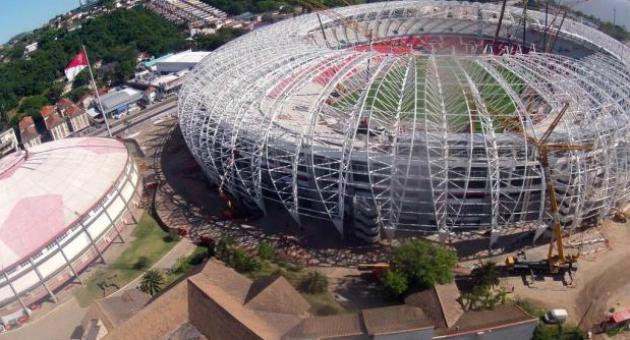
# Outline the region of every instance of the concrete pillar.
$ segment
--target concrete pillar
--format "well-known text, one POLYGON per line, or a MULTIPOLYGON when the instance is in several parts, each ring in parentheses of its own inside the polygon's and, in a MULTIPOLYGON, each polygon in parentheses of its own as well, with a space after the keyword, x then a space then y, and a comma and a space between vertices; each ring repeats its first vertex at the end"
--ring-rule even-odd
POLYGON ((102 262, 102 263, 106 263, 102 253, 96 244, 93 238, 88 231, 85 225, 81 222, 79 222, 83 232, 85 232, 85 233, 89 239, 92 246, 96 251, 98 255, 102 262))
POLYGON ((40 280, 40 282, 47 292, 50 297, 54 303, 57 303, 57 299, 55 295, 48 286, 45 282, 43 277, 39 270, 33 261, 32 258, 29 258, 29 262, 31 266, 40 280))
POLYGON ((9 278, 5 271, 3 271, 3 275, 4 275, 6 281, 14 295, 17 299, 20 305, 25 313, 30 316, 30 311, 26 306, 20 296, 17 292, 9 278))
POLYGON ((101 206, 102 210, 103 208, 103 212, 106 216, 110 222, 110 223, 116 231, 118 237, 122 243, 125 243, 125 241, 122 236, 120 231, 114 222, 114 221, 108 213, 104 205, 102 203, 101 206))
POLYGON ((56 244, 68 267, 73 275, 77 280, 79 283, 83 284, 83 283, 78 274, 74 269, 68 258, 63 250, 62 246, 61 246, 57 240, 55 240, 55 244, 56 244))
MULTIPOLYGON (((134 223, 137 224, 137 221, 130 206, 130 201, 126 200, 123 195, 122 190, 121 192, 118 188, 115 184, 115 188, 117 195, 119 195, 123 201, 127 210, 131 216, 134 223)), ((122 184, 123 189, 125 187, 127 182, 131 183, 132 185, 134 184, 129 181, 129 175, 127 175, 123 185, 122 184)), ((132 192, 132 196, 133 198, 133 194, 132 192)))

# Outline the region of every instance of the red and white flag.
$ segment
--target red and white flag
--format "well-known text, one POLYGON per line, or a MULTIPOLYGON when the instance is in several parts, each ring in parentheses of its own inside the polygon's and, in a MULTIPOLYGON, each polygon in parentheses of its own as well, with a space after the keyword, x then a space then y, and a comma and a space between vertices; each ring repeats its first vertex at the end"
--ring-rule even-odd
POLYGON ((85 68, 88 67, 88 63, 87 58, 83 50, 82 50, 71 60, 64 70, 66 76, 69 81, 73 81, 76 76, 85 68))

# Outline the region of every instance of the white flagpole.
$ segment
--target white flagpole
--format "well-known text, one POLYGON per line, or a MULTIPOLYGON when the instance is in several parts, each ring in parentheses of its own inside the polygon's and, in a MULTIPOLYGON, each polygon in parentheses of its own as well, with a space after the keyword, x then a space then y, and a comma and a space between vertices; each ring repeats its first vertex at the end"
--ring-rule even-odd
POLYGON ((91 79, 95 92, 99 108, 103 116, 109 137, 110 137, 111 139, 112 135, 106 114, 104 111, 98 90, 98 89, 97 85, 96 85, 88 55, 84 45, 82 45, 82 50, 86 57, 86 62, 87 60, 89 72, 91 79))

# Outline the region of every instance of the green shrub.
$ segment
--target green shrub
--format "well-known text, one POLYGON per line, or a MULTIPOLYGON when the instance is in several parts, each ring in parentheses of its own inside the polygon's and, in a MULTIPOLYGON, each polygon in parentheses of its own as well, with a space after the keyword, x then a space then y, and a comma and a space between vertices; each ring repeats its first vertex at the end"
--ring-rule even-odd
POLYGON ((148 267, 149 261, 148 257, 144 256, 140 256, 137 261, 133 264, 133 269, 138 270, 142 270, 148 267))
POLYGON ((227 263, 237 271, 241 273, 248 273, 259 270, 261 268, 261 264, 256 258, 249 256, 246 252, 241 249, 235 249, 232 254, 230 259, 231 260, 227 263))
POLYGON ((402 296, 408 289, 408 282, 406 277, 402 274, 396 271, 388 270, 383 277, 383 284, 386 291, 391 297, 398 298, 402 296))
POLYGON ((171 272, 176 274, 180 274, 188 271, 190 267, 189 260, 188 258, 184 257, 180 257, 176 259, 175 263, 171 268, 171 272))
POLYGON ((306 293, 315 294, 325 293, 328 289, 328 281, 327 277, 317 271, 313 271, 308 273, 302 280, 300 286, 300 290, 306 293))
POLYGON ((215 248, 215 252, 218 259, 228 264, 234 247, 235 241, 231 237, 227 236, 220 239, 215 248))
POLYGON ((548 325, 540 323, 536 328, 532 337, 532 340, 582 340, 586 339, 585 333, 578 328, 574 326, 570 325, 548 325))
POLYGON ((207 248, 201 248, 204 250, 193 253, 188 259, 188 264, 193 266, 201 264, 205 259, 210 257, 209 252, 207 248))
POLYGON ((271 244, 265 240, 264 240, 260 242, 257 250, 258 254, 259 257, 264 260, 272 260, 274 256, 274 250, 271 244))
POLYGON ((172 242, 176 242, 180 240, 181 239, 181 235, 180 237, 175 230, 171 229, 168 230, 168 236, 167 234, 164 238, 164 241, 168 243, 172 242))

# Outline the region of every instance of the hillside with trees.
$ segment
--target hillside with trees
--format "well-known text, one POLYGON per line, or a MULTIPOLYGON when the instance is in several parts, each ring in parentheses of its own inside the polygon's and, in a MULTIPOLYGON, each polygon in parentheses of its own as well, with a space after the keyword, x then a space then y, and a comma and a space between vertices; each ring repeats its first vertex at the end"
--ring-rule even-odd
MULTIPOLYGON (((23 114, 35 114, 41 104, 52 103, 57 100, 63 91, 64 82, 57 82, 64 76, 63 69, 71 59, 80 49, 82 44, 86 45, 91 61, 100 61, 105 65, 109 65, 106 72, 98 72, 100 80, 116 85, 131 77, 135 69, 137 54, 142 51, 154 55, 159 55, 187 47, 183 28, 175 26, 161 17, 141 8, 136 8, 129 10, 118 10, 108 15, 95 18, 83 23, 82 27, 71 32, 54 29, 37 31, 36 41, 40 44, 38 50, 30 55, 28 59, 22 57, 23 45, 17 45, 5 53, 12 58, 8 63, 0 64, 0 111, 4 113, 19 108, 19 113, 13 116, 11 123, 16 123, 23 114)), ((6 123, 0 123, 0 130, 6 129, 6 123)))
MULTIPOLYGON (((283 6, 304 6, 304 2, 297 0, 276 1, 272 0, 201 0, 204 2, 214 7, 221 9, 231 15, 237 15, 246 12, 261 13, 278 10, 283 6)), ((320 0, 319 2, 328 7, 333 7, 346 6, 349 4, 358 4, 375 1, 355 0, 320 0)))

